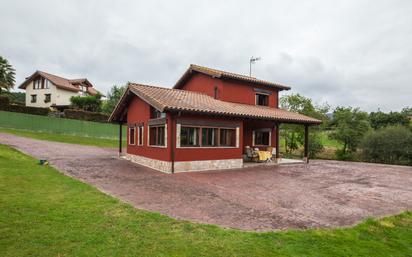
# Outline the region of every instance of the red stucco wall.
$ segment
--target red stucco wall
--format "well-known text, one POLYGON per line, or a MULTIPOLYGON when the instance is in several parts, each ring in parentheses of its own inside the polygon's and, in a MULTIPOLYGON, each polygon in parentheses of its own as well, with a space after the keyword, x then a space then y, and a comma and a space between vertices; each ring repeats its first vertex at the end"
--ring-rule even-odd
POLYGON ((182 89, 186 90, 202 92, 210 96, 214 97, 214 88, 217 87, 218 89, 218 99, 225 101, 241 103, 255 105, 255 93, 254 88, 258 88, 270 91, 272 93, 269 97, 269 107, 278 107, 278 91, 265 86, 253 85, 235 81, 222 80, 197 73, 194 73, 191 77, 182 88, 182 89))
POLYGON ((270 128, 271 130, 271 146, 275 148, 276 142, 276 135, 275 124, 274 122, 262 121, 245 121, 244 124, 244 134, 243 138, 244 146, 249 146, 254 148, 258 147, 260 150, 266 150, 266 146, 263 147, 253 146, 253 130, 257 129, 270 128))

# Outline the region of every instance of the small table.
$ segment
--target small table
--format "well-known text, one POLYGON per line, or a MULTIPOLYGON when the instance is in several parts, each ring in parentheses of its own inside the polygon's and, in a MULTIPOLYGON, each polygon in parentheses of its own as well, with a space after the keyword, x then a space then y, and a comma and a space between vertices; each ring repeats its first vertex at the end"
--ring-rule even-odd
POLYGON ((258 160, 261 161, 266 161, 271 160, 272 156, 272 153, 268 151, 257 151, 258 156, 258 160))

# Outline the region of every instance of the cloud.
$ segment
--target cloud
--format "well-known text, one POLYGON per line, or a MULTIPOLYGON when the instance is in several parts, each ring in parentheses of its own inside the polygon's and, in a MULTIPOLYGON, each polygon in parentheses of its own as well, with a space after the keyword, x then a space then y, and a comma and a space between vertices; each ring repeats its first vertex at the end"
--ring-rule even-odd
POLYGON ((0 43, 0 54, 6 57, 16 67, 18 84, 36 70, 42 70, 68 77, 87 77, 104 93, 114 84, 123 84, 129 81, 147 83, 171 87, 191 62, 246 74, 249 70, 249 56, 261 56, 262 60, 253 66, 253 75, 260 78, 291 85, 292 91, 306 95, 318 102, 328 102, 331 106, 345 105, 358 106, 365 110, 398 110, 410 104, 412 56, 412 3, 408 1, 311 1, 187 1, 114 1, 108 0, 82 1, 78 0, 64 1, 41 0, 37 1, 7 0, 0 2, 0 9, 5 10, 0 18, 0 29, 2 36, 0 43))

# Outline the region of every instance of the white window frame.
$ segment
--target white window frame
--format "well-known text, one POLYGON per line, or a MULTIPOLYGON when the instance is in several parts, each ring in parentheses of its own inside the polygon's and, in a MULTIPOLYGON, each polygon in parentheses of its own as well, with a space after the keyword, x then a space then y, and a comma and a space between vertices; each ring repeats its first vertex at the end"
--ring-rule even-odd
POLYGON ((163 124, 155 125, 150 125, 148 126, 148 130, 147 135, 148 133, 147 140, 147 145, 151 147, 163 148, 167 148, 167 130, 167 123, 163 124), (151 145, 150 142, 150 128, 153 127, 162 127, 160 126, 164 126, 164 145, 151 145))
POLYGON ((269 106, 269 102, 270 94, 258 92, 259 93, 255 93, 255 105, 258 106, 269 106), (263 95, 267 96, 267 105, 259 105, 257 100, 258 96, 259 95, 263 95))
POLYGON ((253 146, 262 147, 267 147, 272 146, 272 132, 270 128, 265 128, 263 129, 259 129, 253 130, 252 140, 253 146), (269 141, 268 143, 270 144, 266 145, 256 144, 256 132, 268 132, 269 134, 269 141))
POLYGON ((128 144, 131 145, 136 145, 136 126, 129 126, 128 129, 128 144), (129 142, 131 141, 131 129, 135 130, 134 131, 134 143, 129 142))
POLYGON ((143 146, 144 144, 144 125, 140 125, 138 126, 137 127, 137 145, 139 146, 143 146), (141 136, 140 138, 140 134, 141 132, 141 136), (140 139, 141 137, 141 141, 140 143, 140 139))

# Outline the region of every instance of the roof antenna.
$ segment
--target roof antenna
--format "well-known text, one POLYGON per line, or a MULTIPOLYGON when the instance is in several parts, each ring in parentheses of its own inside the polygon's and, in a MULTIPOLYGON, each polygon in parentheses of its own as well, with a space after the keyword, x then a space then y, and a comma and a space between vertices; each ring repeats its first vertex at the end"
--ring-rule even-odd
POLYGON ((252 70, 252 64, 256 63, 255 62, 260 60, 262 58, 260 57, 254 57, 252 56, 249 61, 250 62, 249 65, 250 63, 249 75, 251 78, 252 70))

